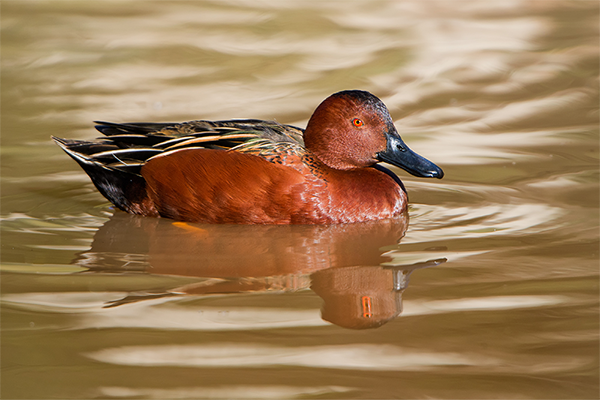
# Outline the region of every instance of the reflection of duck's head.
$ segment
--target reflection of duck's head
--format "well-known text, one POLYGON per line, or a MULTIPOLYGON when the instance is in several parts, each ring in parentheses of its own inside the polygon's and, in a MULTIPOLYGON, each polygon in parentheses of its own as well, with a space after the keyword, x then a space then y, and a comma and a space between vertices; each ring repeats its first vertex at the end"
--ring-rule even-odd
POLYGON ((311 289, 323 299, 322 318, 334 324, 345 328, 358 329, 376 328, 397 317, 402 312, 402 292, 394 289, 394 271, 380 267, 347 267, 345 268, 333 268, 319 271, 311 275, 311 289))

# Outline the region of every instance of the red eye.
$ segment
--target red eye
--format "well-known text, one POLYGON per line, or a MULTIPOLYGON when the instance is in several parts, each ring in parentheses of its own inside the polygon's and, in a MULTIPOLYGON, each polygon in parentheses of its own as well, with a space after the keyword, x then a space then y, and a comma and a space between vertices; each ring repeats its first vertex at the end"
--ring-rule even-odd
POLYGON ((357 127, 360 127, 364 125, 364 122, 360 119, 356 118, 352 120, 353 125, 357 127))

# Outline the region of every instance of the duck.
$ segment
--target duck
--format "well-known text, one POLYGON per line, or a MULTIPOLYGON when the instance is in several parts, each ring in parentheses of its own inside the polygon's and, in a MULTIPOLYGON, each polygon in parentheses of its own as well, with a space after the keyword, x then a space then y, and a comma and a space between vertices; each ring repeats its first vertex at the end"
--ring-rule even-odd
POLYGON ((91 141, 51 137, 87 174, 99 192, 117 208, 126 212, 143 216, 168 218, 179 221, 216 224, 343 224, 394 218, 406 213, 408 201, 406 189, 399 177, 380 163, 386 163, 400 168, 417 177, 443 178, 444 173, 440 167, 414 152, 405 144, 394 125, 388 109, 378 97, 364 90, 344 90, 327 97, 315 110, 304 129, 276 122, 256 119, 200 120, 178 123, 116 123, 97 121, 95 128, 105 136, 91 141))

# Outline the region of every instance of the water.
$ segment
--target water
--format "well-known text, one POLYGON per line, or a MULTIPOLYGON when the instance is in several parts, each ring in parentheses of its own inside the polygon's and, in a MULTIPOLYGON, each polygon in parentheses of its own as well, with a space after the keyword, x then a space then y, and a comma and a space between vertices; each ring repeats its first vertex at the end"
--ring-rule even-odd
POLYGON ((2 398, 598 398, 598 191, 598 3, 594 1, 412 1, 326 2, 229 1, 225 2, 2 2, 2 398), (303 126, 318 103, 334 91, 352 88, 370 90, 388 105, 400 133, 411 148, 440 165, 446 173, 444 180, 420 180, 397 170, 410 194, 409 218, 375 223, 333 226, 252 227, 195 225, 131 216, 111 209, 78 166, 49 141, 50 136, 94 139, 93 121, 174 121, 244 117, 270 119, 303 126))

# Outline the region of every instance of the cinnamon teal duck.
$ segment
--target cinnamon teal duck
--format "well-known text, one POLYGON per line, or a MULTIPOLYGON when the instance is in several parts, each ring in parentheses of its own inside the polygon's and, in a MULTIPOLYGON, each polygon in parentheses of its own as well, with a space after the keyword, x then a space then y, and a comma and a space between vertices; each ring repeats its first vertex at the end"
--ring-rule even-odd
POLYGON ((121 210, 138 215, 204 223, 271 224, 337 224, 392 218, 407 211, 407 192, 397 175, 378 163, 385 162, 403 169, 415 176, 443 178, 442 169, 409 149, 398 134, 387 108, 381 100, 369 92, 357 90, 337 92, 324 100, 313 113, 305 129, 270 121, 247 119, 212 121, 201 120, 179 123, 119 123, 97 122, 96 129, 106 136, 94 141, 70 140, 53 137, 57 144, 83 168, 101 194, 121 210))

